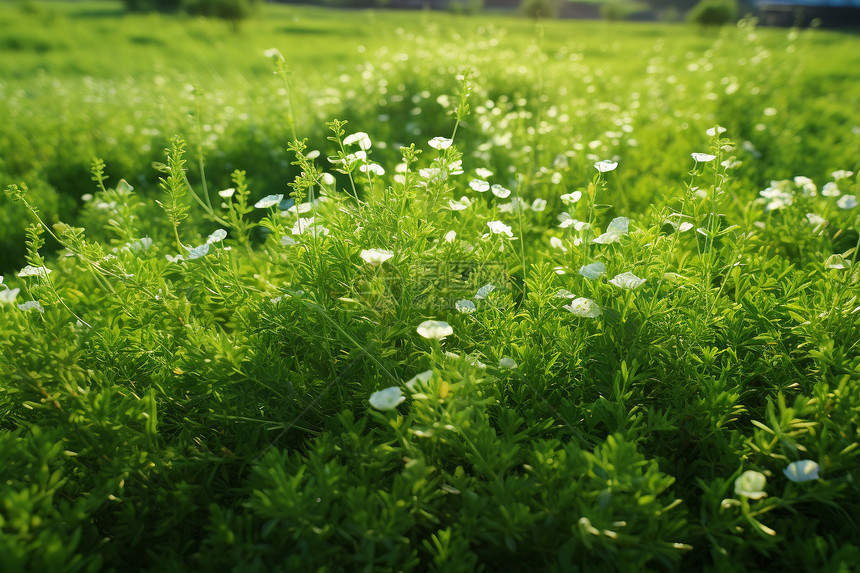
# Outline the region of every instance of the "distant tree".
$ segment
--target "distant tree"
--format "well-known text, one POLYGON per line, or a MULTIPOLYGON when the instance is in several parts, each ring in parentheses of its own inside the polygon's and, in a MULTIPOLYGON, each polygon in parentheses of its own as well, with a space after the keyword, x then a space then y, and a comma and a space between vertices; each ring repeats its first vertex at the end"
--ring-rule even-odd
POLYGON ((481 12, 484 7, 484 0, 451 0, 448 4, 448 10, 455 13, 468 14, 476 14, 481 12))
POLYGON ((558 11, 559 9, 557 0, 523 0, 520 6, 520 11, 527 16, 535 18, 554 18, 558 16, 558 11))
POLYGON ((230 22, 234 29, 238 27, 240 21, 250 16, 261 0, 123 0, 127 9, 133 12, 158 12, 169 13, 184 12, 189 14, 222 19, 230 22))
POLYGON ((190 14, 214 18, 219 18, 230 22, 234 29, 237 29, 240 21, 245 19, 251 15, 259 3, 259 0, 182 0, 181 7, 184 11, 190 14))
POLYGON ((175 12, 179 10, 181 0, 124 0, 124 4, 129 11, 136 12, 167 12, 165 13, 175 12))
POLYGON ((701 0, 688 14, 687 19, 704 27, 715 26, 721 26, 733 22, 737 19, 738 8, 736 0, 701 0))

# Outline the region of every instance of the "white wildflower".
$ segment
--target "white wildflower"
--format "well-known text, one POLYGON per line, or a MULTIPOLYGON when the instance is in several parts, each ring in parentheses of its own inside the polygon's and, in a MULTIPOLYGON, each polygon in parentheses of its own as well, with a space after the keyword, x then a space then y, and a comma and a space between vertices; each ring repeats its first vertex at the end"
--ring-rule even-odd
POLYGON ((839 191, 838 185, 834 182, 827 182, 822 188, 822 195, 829 197, 836 197, 842 194, 840 190, 839 191))
POLYGON ((394 254, 391 250, 373 249, 365 250, 363 249, 360 254, 361 258, 367 263, 372 266, 379 266, 386 261, 394 256, 394 254))
POLYGON ((735 485, 734 490, 736 495, 753 499, 758 499, 768 496, 764 490, 766 483, 766 477, 760 472, 750 470, 745 472, 735 480, 735 485))
POLYGON ((430 147, 437 150, 441 150, 449 148, 452 144, 453 140, 448 138, 442 137, 433 137, 428 143, 430 147))
POLYGON ((581 199, 582 195, 582 191, 574 191, 574 192, 561 195, 560 199, 564 204, 568 205, 577 203, 581 199))
POLYGON ((470 300, 463 299, 455 302, 455 308, 461 313, 470 314, 476 311, 476 305, 470 300))
POLYGON ((569 305, 562 306, 576 316, 587 318, 595 318, 601 315, 601 309, 594 300, 582 297, 574 299, 569 305))
POLYGON ((714 155, 703 153, 692 153, 691 155, 694 160, 698 163, 707 163, 713 161, 717 157, 714 155))
POLYGON ((493 194, 497 197, 502 199, 506 198, 511 194, 510 190, 498 184, 494 184, 491 188, 493 194))
POLYGON ((364 151, 368 150, 372 147, 372 143, 367 133, 363 132, 357 132, 346 137, 343 141, 343 145, 348 146, 353 144, 358 143, 360 148, 364 151))
POLYGON ((513 237, 510 226, 506 225, 500 221, 491 221, 487 223, 487 224, 491 232, 495 234, 504 234, 509 237, 513 237))
POLYGON ((635 289, 645 283, 645 279, 640 278, 634 274, 629 272, 625 272, 615 276, 615 277, 608 282, 618 287, 628 289, 635 289))
POLYGON ((267 196, 255 203, 255 208, 266 209, 277 205, 281 202, 283 198, 283 194, 279 194, 275 195, 271 195, 267 196))
POLYGON ((40 312, 44 312, 44 308, 41 305, 38 300, 30 300, 18 305, 18 308, 23 311, 36 310, 40 312))
POLYGON ((474 298, 478 300, 486 299, 490 292, 492 292, 496 287, 492 284, 487 284, 479 288, 474 298))
POLYGON ((605 274, 606 270, 605 265, 600 262, 596 262, 588 265, 582 266, 579 271, 579 274, 590 280, 595 280, 604 274, 605 274))
POLYGON ((218 229, 212 233, 207 239, 207 243, 210 244, 222 241, 227 236, 227 232, 223 229, 218 229))
POLYGON ((22 278, 26 277, 35 276, 40 276, 44 277, 52 271, 46 267, 37 267, 29 265, 20 270, 17 276, 22 278))
POLYGON ((419 384, 423 385, 427 385, 433 374, 433 370, 427 370, 416 375, 408 381, 405 384, 408 389, 413 392, 417 392, 419 389, 419 384))
POLYGON ((13 289, 5 289, 0 292, 0 304, 13 304, 15 301, 19 292, 20 292, 20 288, 15 288, 13 289))
POLYGON ((547 205, 547 201, 542 198, 536 198, 531 205, 531 209, 536 212, 540 212, 544 211, 547 205))
POLYGON ((620 241, 621 237, 628 234, 629 223, 629 219, 625 217, 617 217, 610 222, 605 233, 594 239, 593 240, 594 243, 603 244, 608 244, 620 241))
POLYGON ((613 161, 607 160, 603 160, 594 164, 595 169, 596 169, 601 173, 609 172, 615 170, 617 167, 618 163, 613 161))
POLYGON ((783 471, 784 475, 790 480, 794 482, 802 482, 811 481, 819 479, 819 464, 810 460, 803 460, 790 463, 783 471))
POLYGON ((423 322, 418 326, 417 331, 419 335, 427 339, 441 340, 448 336, 453 335, 453 329, 447 322, 441 321, 429 320, 423 322))
POLYGON ((470 188, 475 191, 483 193, 490 189, 490 184, 486 181, 478 179, 473 179, 469 184, 470 188))
POLYGON ((370 405, 375 408, 382 411, 386 411, 395 409, 400 404, 405 401, 405 396, 403 396, 401 388, 394 386, 375 392, 370 396, 369 401, 370 405))
POLYGON ((837 201, 837 206, 842 209, 852 209, 858 205, 857 199, 855 195, 847 195, 847 194, 840 197, 837 201))

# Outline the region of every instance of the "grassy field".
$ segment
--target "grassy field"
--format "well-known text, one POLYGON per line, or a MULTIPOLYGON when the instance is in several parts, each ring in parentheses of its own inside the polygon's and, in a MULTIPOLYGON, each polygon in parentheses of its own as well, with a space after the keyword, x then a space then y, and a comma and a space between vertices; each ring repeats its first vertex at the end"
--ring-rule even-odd
POLYGON ((33 2, 0 4, 0 275, 0 552, 3 571, 472 571, 476 570, 625 571, 854 571, 860 567, 858 465, 860 426, 860 182, 860 38, 846 33, 758 28, 750 20, 718 31, 675 25, 530 20, 423 12, 341 11, 268 5, 235 33, 223 22, 127 13, 114 2, 33 2))

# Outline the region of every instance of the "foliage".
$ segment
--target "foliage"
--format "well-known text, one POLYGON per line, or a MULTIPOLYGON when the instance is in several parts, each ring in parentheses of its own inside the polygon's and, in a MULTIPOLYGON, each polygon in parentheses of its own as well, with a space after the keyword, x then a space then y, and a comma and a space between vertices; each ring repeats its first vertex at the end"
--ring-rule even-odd
POLYGON ((246 19, 254 12, 255 7, 259 4, 259 0, 123 0, 126 7, 130 12, 158 12, 169 13, 182 12, 193 15, 226 20, 237 26, 239 21, 246 19))
POLYGON ((737 19, 738 7, 736 0, 700 0, 690 11, 687 15, 688 20, 703 26, 722 26, 733 22, 737 19))
MULTIPOLYGON (((33 24, 37 40, 0 61, 12 80, 0 86, 12 119, 0 127, 6 242, 20 245, 20 259, 5 260, 0 293, 0 541, 4 571, 199 570, 621 570, 853 570, 859 567, 857 466, 860 432, 859 170, 856 156, 858 105, 829 97, 832 86, 856 86, 847 37, 812 30, 787 36, 743 23, 707 38, 685 29, 655 41, 646 25, 637 40, 613 45, 596 35, 570 44, 570 24, 476 21, 441 14, 367 14, 267 6, 268 20, 247 27, 248 53, 213 23, 136 16, 110 40, 124 71, 106 67, 103 53, 59 48, 45 11, 77 8, 44 4, 42 13, 0 17, 33 24), (317 50, 332 49, 343 67, 320 71, 317 50), (213 61, 238 68, 233 76, 210 78, 213 61), (313 46, 293 46, 290 34, 323 35, 313 46), (363 52, 345 49, 333 36, 367 43, 363 52), (35 52, 51 69, 31 68, 35 52), (257 39, 254 29, 283 31, 257 39), (180 44, 192 63, 174 58, 180 44), (511 66, 524 53, 531 66, 511 66)), ((97 37, 103 18, 58 15, 61 24, 97 37)))
POLYGON ((555 18, 558 14, 559 7, 557 0, 522 0, 520 7, 520 12, 527 16, 537 19, 540 18, 555 18))

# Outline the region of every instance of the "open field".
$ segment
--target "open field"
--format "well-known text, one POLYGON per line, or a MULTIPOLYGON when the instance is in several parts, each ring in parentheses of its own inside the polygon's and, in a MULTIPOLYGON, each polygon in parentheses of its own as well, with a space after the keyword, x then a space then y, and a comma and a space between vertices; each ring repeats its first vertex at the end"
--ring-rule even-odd
POLYGON ((843 33, 757 28, 750 20, 716 32, 678 25, 526 20, 423 12, 341 11, 268 5, 235 34, 224 22, 126 13, 114 2, 39 2, 0 5, 0 238, 0 552, 3 571, 339 571, 581 570, 850 571, 860 569, 858 463, 860 428, 860 37, 843 33))

